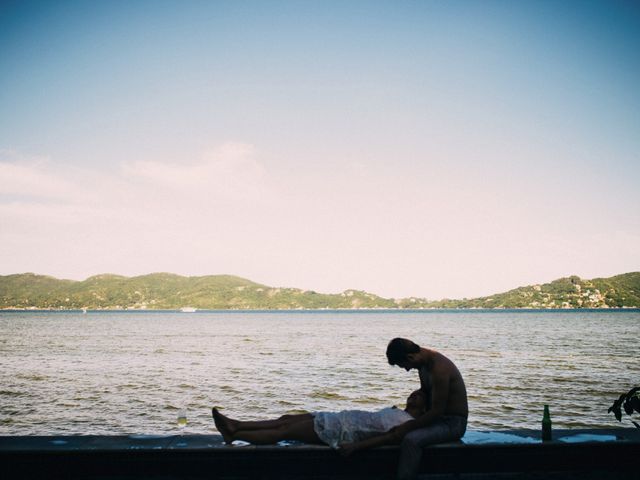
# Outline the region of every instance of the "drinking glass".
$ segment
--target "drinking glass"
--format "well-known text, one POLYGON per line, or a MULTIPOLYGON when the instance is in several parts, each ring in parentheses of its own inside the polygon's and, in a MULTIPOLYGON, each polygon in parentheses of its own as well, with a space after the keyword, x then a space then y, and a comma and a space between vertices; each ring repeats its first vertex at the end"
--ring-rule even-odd
POLYGON ((186 411, 185 409, 182 409, 178 411, 177 423, 180 429, 180 435, 184 434, 184 431, 187 424, 187 420, 186 411))

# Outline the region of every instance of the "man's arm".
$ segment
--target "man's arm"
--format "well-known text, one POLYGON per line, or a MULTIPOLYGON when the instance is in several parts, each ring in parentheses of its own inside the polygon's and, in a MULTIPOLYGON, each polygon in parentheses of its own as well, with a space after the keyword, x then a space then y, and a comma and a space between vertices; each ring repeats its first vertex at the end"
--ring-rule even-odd
POLYGON ((450 375, 446 369, 439 368, 435 368, 432 372, 432 402, 431 409, 416 419, 406 422, 391 430, 396 435, 401 439, 408 433, 413 430, 425 427, 432 423, 443 415, 446 409, 449 392, 450 375))

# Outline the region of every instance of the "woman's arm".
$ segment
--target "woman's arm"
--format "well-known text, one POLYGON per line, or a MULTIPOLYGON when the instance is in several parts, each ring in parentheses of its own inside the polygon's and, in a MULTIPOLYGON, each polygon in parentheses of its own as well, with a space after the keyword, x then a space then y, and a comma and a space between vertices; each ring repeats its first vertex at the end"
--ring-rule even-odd
POLYGON ((399 444, 402 439, 395 431, 395 428, 386 432, 357 442, 349 443, 344 443, 339 446, 339 450, 340 454, 346 457, 351 455, 356 451, 364 449, 379 447, 379 446, 399 444))

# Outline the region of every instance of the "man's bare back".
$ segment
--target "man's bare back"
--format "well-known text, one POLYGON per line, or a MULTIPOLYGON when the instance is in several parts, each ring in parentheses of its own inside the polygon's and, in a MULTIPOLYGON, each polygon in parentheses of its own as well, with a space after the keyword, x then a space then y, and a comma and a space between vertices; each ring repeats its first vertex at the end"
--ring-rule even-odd
POLYGON ((451 415, 468 416, 468 405, 466 389, 464 381, 458 369, 454 363, 444 355, 437 351, 424 348, 421 348, 421 357, 426 359, 423 365, 418 368, 422 390, 426 393, 428 398, 433 399, 433 391, 434 377, 446 377, 448 380, 448 389, 443 415, 451 415))

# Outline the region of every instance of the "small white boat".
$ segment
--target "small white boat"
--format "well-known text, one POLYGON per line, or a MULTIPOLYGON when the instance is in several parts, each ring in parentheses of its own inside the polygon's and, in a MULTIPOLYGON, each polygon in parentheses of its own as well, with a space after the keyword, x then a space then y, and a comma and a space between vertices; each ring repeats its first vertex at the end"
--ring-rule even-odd
POLYGON ((193 313, 197 311, 197 309, 192 307, 182 307, 180 310, 181 312, 186 313, 193 313))

